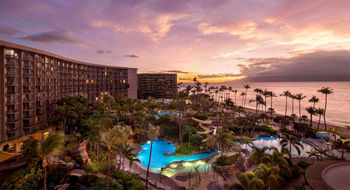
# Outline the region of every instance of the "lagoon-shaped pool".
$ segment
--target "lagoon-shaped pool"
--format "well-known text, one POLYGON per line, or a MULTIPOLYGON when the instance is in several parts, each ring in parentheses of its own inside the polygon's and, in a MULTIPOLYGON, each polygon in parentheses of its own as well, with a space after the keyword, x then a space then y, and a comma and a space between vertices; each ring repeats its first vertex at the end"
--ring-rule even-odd
MULTIPOLYGON (((268 137, 258 136, 258 138, 251 143, 255 144, 253 145, 259 148, 268 147, 275 147, 279 150, 281 149, 280 140, 280 138, 272 137, 268 137)), ((292 155, 295 156, 307 157, 308 156, 307 152, 310 152, 314 150, 314 148, 310 145, 301 141, 301 143, 303 146, 303 148, 300 155, 298 155, 297 151, 292 146, 292 155)), ((253 149, 245 144, 241 146, 243 147, 242 148, 248 149, 250 152, 253 149)), ((267 153, 272 154, 272 151, 267 151, 267 153)))
MULTIPOLYGON (((155 173, 160 173, 162 167, 164 167, 169 164, 175 161, 195 161, 201 159, 207 158, 212 155, 216 153, 218 153, 218 151, 213 151, 209 153, 201 153, 188 156, 178 156, 173 154, 169 156, 167 156, 163 153, 170 152, 174 153, 176 147, 172 144, 166 141, 158 139, 154 139, 153 144, 152 150, 152 154, 150 166, 150 170, 155 173)), ((151 141, 148 141, 148 142, 142 145, 142 149, 139 153, 137 157, 141 162, 141 166, 147 168, 148 163, 149 159, 149 155, 150 151, 151 141)))

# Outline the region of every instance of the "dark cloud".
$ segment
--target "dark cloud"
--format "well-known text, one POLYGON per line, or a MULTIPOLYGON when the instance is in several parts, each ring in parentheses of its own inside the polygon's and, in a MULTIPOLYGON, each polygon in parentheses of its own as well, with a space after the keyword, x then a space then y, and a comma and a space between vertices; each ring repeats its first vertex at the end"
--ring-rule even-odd
POLYGON ((81 41, 74 37, 74 36, 71 32, 67 31, 50 31, 52 32, 47 32, 36 34, 26 36, 21 38, 21 39, 35 42, 52 43, 60 42, 61 43, 82 43, 81 41))
POLYGON ((16 29, 9 26, 3 25, 0 24, 0 35, 11 36, 16 34, 20 32, 20 31, 16 29))
POLYGON ((196 76, 200 79, 205 79, 220 78, 224 78, 233 77, 242 76, 241 74, 225 73, 222 73, 218 74, 212 74, 200 75, 196 76))
POLYGON ((187 72, 179 70, 166 70, 162 72, 174 73, 187 74, 190 72, 187 72))
POLYGON ((138 58, 139 56, 132 54, 128 54, 130 55, 124 55, 124 57, 129 58, 138 58))
POLYGON ((96 51, 96 53, 101 54, 112 53, 112 51, 110 50, 106 50, 100 49, 96 51))
POLYGON ((310 80, 313 78, 321 76, 325 77, 329 76, 330 77, 339 76, 337 77, 343 78, 350 77, 350 50, 336 50, 332 51, 318 50, 318 51, 303 53, 295 53, 292 57, 288 58, 252 58, 244 59, 245 61, 250 63, 248 66, 244 65, 240 65, 241 75, 249 77, 272 77, 278 80, 278 77, 295 76, 309 76, 310 80))

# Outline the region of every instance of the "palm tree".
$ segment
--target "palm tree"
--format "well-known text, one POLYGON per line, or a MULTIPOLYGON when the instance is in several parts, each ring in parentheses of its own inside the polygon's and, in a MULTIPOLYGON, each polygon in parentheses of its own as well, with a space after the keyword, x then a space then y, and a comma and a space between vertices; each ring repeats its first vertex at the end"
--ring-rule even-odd
POLYGON ((228 87, 228 97, 231 98, 231 92, 233 91, 232 87, 228 87))
POLYGON ((327 101, 328 95, 334 93, 333 91, 334 90, 328 87, 321 87, 323 88, 317 91, 325 95, 325 100, 324 115, 323 113, 324 118, 324 122, 325 130, 327 130, 326 119, 326 115, 327 101))
POLYGON ((231 91, 235 94, 235 102, 236 106, 237 104, 236 98, 237 94, 238 91, 236 90, 231 91))
POLYGON ((309 151, 307 152, 308 156, 308 158, 310 158, 314 157, 318 160, 320 160, 322 157, 318 151, 314 150, 313 151, 309 151))
POLYGON ((249 160, 255 164, 265 163, 269 162, 269 155, 267 154, 266 153, 267 150, 269 150, 269 147, 257 148, 259 147, 253 146, 252 149, 252 153, 250 157, 249 156, 249 160))
POLYGON ((43 180, 44 190, 48 189, 47 188, 47 181, 46 183, 47 173, 46 169, 48 165, 47 159, 51 157, 56 155, 62 150, 64 142, 64 136, 62 133, 56 132, 51 132, 45 139, 44 135, 37 145, 37 149, 39 158, 42 160, 43 174, 43 180))
MULTIPOLYGON (((303 149, 303 146, 297 138, 296 136, 287 134, 286 132, 283 137, 282 137, 280 142, 281 146, 281 151, 287 147, 288 145, 289 147, 289 149, 290 153, 292 152, 292 146, 297 152, 299 156, 301 152, 301 149, 303 149)), ((291 157, 291 153, 290 155, 290 159, 291 157)))
POLYGON ((315 114, 317 114, 319 116, 318 123, 316 131, 316 133, 319 129, 321 118, 322 117, 324 113, 324 109, 320 108, 318 108, 315 110, 315 114))
POLYGON ((313 108, 315 108, 315 105, 318 101, 319 103, 319 98, 315 97, 317 96, 312 96, 311 100, 310 98, 309 101, 310 102, 314 103, 313 104, 313 108))
POLYGON ((246 95, 245 91, 244 93, 243 91, 240 95, 242 98, 242 107, 244 107, 244 98, 246 95))
POLYGON ((251 88, 249 84, 247 84, 243 86, 246 90, 245 95, 244 105, 243 106, 245 107, 247 95, 248 93, 248 89, 251 88))
POLYGON ((288 90, 286 91, 284 91, 282 95, 281 93, 280 96, 285 96, 286 99, 285 104, 285 118, 287 115, 287 104, 288 98, 291 94, 288 90))
POLYGON ((314 108, 310 106, 311 107, 307 107, 306 110, 310 115, 310 129, 312 126, 312 116, 316 114, 316 112, 315 108, 314 108))
POLYGON ((270 167, 262 163, 258 166, 260 167, 256 170, 255 171, 255 175, 259 178, 264 181, 266 189, 269 190, 272 188, 273 189, 281 189, 282 184, 284 181, 279 172, 279 168, 275 166, 270 166, 270 167))
POLYGON ((120 127, 122 126, 116 126, 106 131, 101 133, 100 136, 102 142, 107 148, 107 164, 106 183, 106 190, 108 190, 108 181, 110 170, 110 157, 113 150, 113 152, 115 151, 126 144, 129 136, 130 127, 127 126, 123 128, 120 127))
POLYGON ((296 99, 295 95, 291 94, 289 96, 292 100, 292 114, 290 115, 294 115, 294 100, 296 99))
POLYGON ((262 95, 264 96, 265 106, 264 105, 265 108, 264 110, 266 115, 267 110, 267 99, 270 95, 270 90, 269 92, 266 88, 263 92, 262 90, 262 95))
POLYGON ((272 91, 268 91, 268 95, 270 98, 270 110, 269 108, 271 115, 271 119, 273 119, 273 98, 276 97, 277 97, 275 93, 272 91))
POLYGON ((302 115, 300 119, 301 122, 302 120, 304 124, 308 121, 308 117, 306 115, 302 115))
POLYGON ((256 175, 252 172, 248 172, 246 173, 237 173, 237 175, 236 176, 240 183, 236 183, 232 185, 227 189, 231 190, 235 189, 242 190, 250 190, 263 189, 265 185, 263 180, 262 180, 255 176, 256 175))
POLYGON ((205 93, 209 92, 208 91, 207 88, 209 84, 210 83, 206 82, 204 83, 205 93))
POLYGON ((273 165, 277 165, 281 171, 279 172, 285 176, 291 176, 292 174, 292 170, 286 157, 284 156, 287 155, 290 157, 291 157, 291 152, 287 149, 285 148, 281 150, 281 153, 277 148, 273 147, 269 149, 274 151, 272 153, 272 154, 269 158, 269 164, 273 165))
POLYGON ((228 148, 230 148, 235 145, 235 143, 233 139, 234 135, 232 131, 223 130, 219 130, 215 136, 215 143, 216 141, 219 145, 221 152, 222 156, 223 154, 223 152, 228 148))
POLYGON ((337 127, 333 127, 329 129, 329 133, 330 132, 333 134, 334 138, 334 140, 337 140, 336 137, 337 132, 339 131, 339 127, 335 126, 337 127))
POLYGON ((309 158, 314 157, 318 160, 322 160, 322 155, 325 155, 329 157, 331 156, 327 153, 330 150, 320 148, 316 148, 312 151, 308 151, 307 154, 308 152, 308 156, 309 158))
POLYGON ((147 168, 146 181, 146 189, 148 189, 148 188, 149 179, 148 181, 149 176, 149 171, 151 160, 153 144, 153 140, 158 136, 159 128, 158 126, 152 126, 150 123, 149 128, 147 133, 148 139, 151 139, 151 143, 149 159, 147 168))
POLYGON ((261 95, 257 94, 255 100, 250 100, 249 103, 254 102, 256 103, 256 110, 255 114, 257 114, 259 105, 263 103, 263 99, 262 99, 261 95))
POLYGON ((301 116, 301 100, 302 100, 307 97, 302 95, 304 94, 300 93, 299 93, 295 95, 295 99, 298 100, 299 106, 299 119, 301 116))
POLYGON ((121 152, 122 150, 123 160, 123 165, 124 163, 124 158, 126 158, 129 162, 129 168, 131 168, 134 162, 140 162, 140 160, 136 158, 137 156, 137 154, 133 153, 135 149, 130 146, 132 145, 128 144, 125 144, 127 145, 123 146, 121 152))
POLYGON ((257 89, 254 89, 254 93, 255 91, 257 95, 260 94, 262 94, 263 90, 259 88, 255 88, 257 89))
MULTIPOLYGON (((226 95, 225 92, 227 89, 228 88, 224 85, 222 85, 219 90, 220 92, 224 92, 223 95, 224 95, 223 99, 226 99, 226 95)), ((223 100, 220 101, 223 102, 223 100)))
POLYGON ((107 94, 103 96, 103 100, 102 102, 105 107, 107 107, 109 112, 111 112, 111 108, 115 106, 116 105, 116 101, 113 96, 109 95, 111 94, 107 94))
POLYGON ((348 149, 350 146, 350 141, 344 142, 343 140, 339 139, 335 141, 333 141, 332 148, 335 149, 341 149, 341 159, 344 159, 344 150, 348 149))

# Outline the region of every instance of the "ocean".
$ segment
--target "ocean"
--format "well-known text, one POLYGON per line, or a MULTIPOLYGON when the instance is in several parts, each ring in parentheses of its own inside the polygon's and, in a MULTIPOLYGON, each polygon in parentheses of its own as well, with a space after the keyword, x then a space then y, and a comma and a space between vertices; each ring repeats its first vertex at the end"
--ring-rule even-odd
MULTIPOLYGON (((325 96, 317 91, 323 87, 329 87, 333 89, 334 93, 329 95, 328 96, 326 119, 327 123, 339 126, 341 127, 350 126, 350 82, 254 82, 244 83, 235 81, 223 83, 209 84, 209 86, 217 86, 226 85, 227 87, 231 87, 238 90, 237 97, 237 105, 241 105, 242 100, 240 94, 246 90, 243 87, 244 84, 249 84, 251 88, 249 89, 246 103, 246 107, 255 109, 255 102, 249 103, 249 100, 254 100, 256 94, 254 91, 255 88, 266 89, 275 93, 277 97, 273 99, 273 106, 277 114, 284 114, 285 110, 285 97, 280 95, 283 91, 288 90, 293 94, 301 93, 306 96, 301 103, 301 114, 309 116, 305 109, 313 104, 307 101, 314 95, 318 97, 319 101, 315 107, 324 108, 325 96)), ((292 112, 292 100, 288 97, 288 108, 287 112, 290 116, 292 112)), ((294 112, 298 117, 298 101, 294 99, 294 112)), ((234 94, 230 92, 230 96, 234 102, 234 94)), ((270 106, 270 99, 268 99, 267 103, 268 109, 270 106)), ((317 115, 312 117, 314 121, 318 119, 317 115)))

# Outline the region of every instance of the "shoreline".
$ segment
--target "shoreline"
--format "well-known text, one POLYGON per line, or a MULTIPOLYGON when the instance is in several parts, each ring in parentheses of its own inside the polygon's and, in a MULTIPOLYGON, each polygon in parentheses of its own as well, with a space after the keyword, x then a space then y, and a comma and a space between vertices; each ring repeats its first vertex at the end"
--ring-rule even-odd
MULTIPOLYGON (((333 124, 327 124, 327 130, 331 129, 329 128, 334 128, 338 127, 338 132, 336 133, 339 133, 343 135, 349 136, 350 138, 350 129, 348 129, 343 126, 341 126, 333 124)), ((246 107, 243 107, 243 110, 250 113, 254 113, 256 112, 255 109, 250 108, 246 107)), ((324 123, 320 122, 319 132, 320 131, 324 131, 324 123)), ((273 113, 273 117, 280 116, 284 116, 283 114, 273 113)), ((313 120, 312 124, 313 124, 314 127, 317 127, 318 123, 318 122, 313 120)), ((263 113, 263 112, 258 110, 258 113, 263 113)), ((298 117, 296 117, 296 120, 300 118, 298 117)), ((308 123, 309 125, 309 121, 305 123, 308 123)), ((270 115, 269 113, 268 116, 270 115)))

